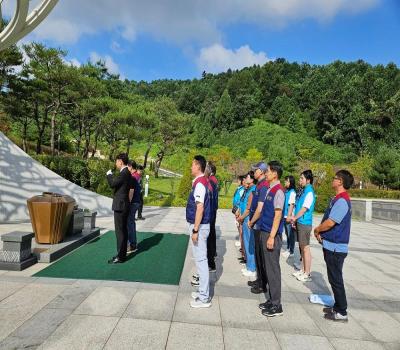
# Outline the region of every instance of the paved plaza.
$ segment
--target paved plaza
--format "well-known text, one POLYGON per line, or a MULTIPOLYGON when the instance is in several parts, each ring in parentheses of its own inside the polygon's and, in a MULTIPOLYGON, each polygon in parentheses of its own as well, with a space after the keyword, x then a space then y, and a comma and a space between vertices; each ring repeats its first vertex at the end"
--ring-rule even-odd
MULTIPOLYGON (((293 260, 287 260, 281 257, 283 302, 284 316, 269 319, 261 315, 257 305, 265 300, 264 295, 251 294, 246 284, 248 279, 240 274, 242 266, 237 262, 238 252, 234 245, 237 232, 230 210, 220 210, 217 219, 218 250, 217 273, 212 275, 213 306, 208 309, 191 309, 189 305, 192 288, 189 283, 190 277, 195 270, 189 247, 179 286, 159 285, 129 282, 38 278, 31 276, 48 264, 37 264, 21 272, 0 271, 0 349, 205 349, 349 349, 353 350, 400 349, 400 226, 382 223, 369 223, 353 221, 349 255, 345 262, 344 272, 349 308, 349 322, 343 325, 322 319, 322 306, 309 303, 308 297, 311 293, 330 294, 321 248, 314 239, 312 246, 312 282, 302 283, 291 277, 293 260)), ((139 231, 182 233, 186 232, 183 208, 154 208, 145 209, 146 220, 137 222, 139 231)), ((0 235, 15 230, 31 231, 30 224, 0 225, 0 235)), ((113 218, 101 218, 96 221, 103 233, 113 228, 113 218)))

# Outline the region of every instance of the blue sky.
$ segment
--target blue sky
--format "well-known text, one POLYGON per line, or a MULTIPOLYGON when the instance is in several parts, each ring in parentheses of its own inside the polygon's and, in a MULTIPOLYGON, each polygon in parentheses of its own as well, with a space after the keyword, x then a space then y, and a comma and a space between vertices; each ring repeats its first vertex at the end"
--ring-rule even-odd
POLYGON ((362 59, 373 64, 393 62, 400 66, 399 38, 400 34, 400 1, 394 0, 227 0, 150 0, 146 3, 138 0, 79 0, 60 0, 58 5, 49 16, 25 41, 36 40, 68 50, 68 59, 76 65, 90 60, 103 59, 110 70, 132 80, 177 79, 189 79, 201 77, 201 71, 218 72, 231 68, 235 69, 254 64, 262 64, 268 60, 283 57, 290 61, 307 62, 314 64, 325 64, 338 59, 346 61, 362 59))

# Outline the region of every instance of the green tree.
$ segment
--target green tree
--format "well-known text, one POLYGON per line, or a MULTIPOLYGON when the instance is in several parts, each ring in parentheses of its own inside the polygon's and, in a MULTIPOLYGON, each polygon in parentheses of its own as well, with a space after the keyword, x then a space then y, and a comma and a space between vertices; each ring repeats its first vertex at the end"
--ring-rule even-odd
POLYGON ((30 79, 35 81, 37 91, 38 105, 35 113, 38 130, 38 141, 37 152, 40 153, 43 134, 50 118, 50 141, 52 156, 55 152, 56 118, 64 107, 68 104, 65 98, 67 94, 67 90, 72 80, 74 68, 66 65, 63 60, 66 55, 65 51, 59 49, 49 48, 39 43, 33 43, 22 46, 24 51, 29 60, 24 66, 24 70, 23 74, 30 79), (41 118, 38 115, 43 114, 41 118))
POLYGON ((370 175, 372 167, 373 169, 374 162, 373 158, 368 154, 365 153, 358 157, 357 160, 349 165, 350 170, 355 178, 357 178, 361 181, 363 182, 364 186, 370 179, 370 175))
POLYGON ((218 130, 224 130, 222 129, 230 130, 234 130, 234 119, 233 108, 231 98, 227 89, 225 89, 217 105, 215 112, 215 117, 212 123, 212 127, 218 130))
POLYGON ((398 151, 392 148, 385 146, 381 146, 378 150, 374 157, 373 164, 371 171, 370 177, 372 182, 380 187, 386 188, 397 189, 400 187, 400 157, 398 151))
POLYGON ((33 120, 33 114, 34 102, 32 99, 32 89, 30 85, 29 81, 25 81, 21 79, 14 79, 9 82, 9 90, 3 99, 3 106, 5 111, 10 117, 13 122, 18 124, 22 129, 22 149, 27 153, 27 141, 28 127, 32 124, 33 120))
POLYGON ((158 173, 163 159, 166 155, 173 153, 177 146, 183 144, 187 133, 187 126, 188 116, 179 112, 178 111, 175 104, 171 99, 163 97, 155 101, 155 113, 159 123, 159 127, 158 132, 160 149, 157 154, 157 158, 155 162, 155 176, 158 177, 158 173))
POLYGON ((188 155, 186 160, 186 164, 184 170, 183 175, 178 186, 177 197, 183 199, 187 199, 191 190, 193 177, 192 178, 191 170, 192 162, 194 158, 195 154, 195 152, 194 151, 190 151, 188 155))
POLYGON ((248 163, 251 164, 261 161, 263 158, 263 154, 256 148, 249 148, 246 154, 246 156, 245 158, 248 163))

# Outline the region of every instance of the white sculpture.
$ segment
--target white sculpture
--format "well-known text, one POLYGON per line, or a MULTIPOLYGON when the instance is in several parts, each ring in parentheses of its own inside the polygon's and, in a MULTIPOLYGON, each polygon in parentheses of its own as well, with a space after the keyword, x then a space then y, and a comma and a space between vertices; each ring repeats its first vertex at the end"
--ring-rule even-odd
MULTIPOLYGON (((0 37, 0 50, 3 50, 12 45, 32 31, 35 27, 43 21, 58 2, 58 0, 44 0, 34 9, 29 14, 29 0, 16 0, 17 3, 14 14, 7 26, 5 28, 1 28, 0 37)), ((0 20, 2 17, 1 6, 4 0, 0 0, 0 20)))

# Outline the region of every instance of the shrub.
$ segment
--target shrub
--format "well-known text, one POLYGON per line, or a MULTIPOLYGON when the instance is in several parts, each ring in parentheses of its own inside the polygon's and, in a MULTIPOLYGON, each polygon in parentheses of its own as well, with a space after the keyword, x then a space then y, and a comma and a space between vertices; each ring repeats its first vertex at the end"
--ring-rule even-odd
POLYGON ((100 194, 108 196, 112 195, 112 191, 109 187, 105 174, 107 170, 113 167, 113 163, 106 160, 95 159, 85 160, 78 157, 68 156, 60 156, 36 155, 34 158, 49 169, 66 179, 82 187, 100 194))
POLYGON ((367 189, 363 189, 361 190, 357 189, 353 189, 349 191, 351 197, 360 198, 370 198, 387 199, 391 199, 400 200, 400 191, 392 190, 367 189))

